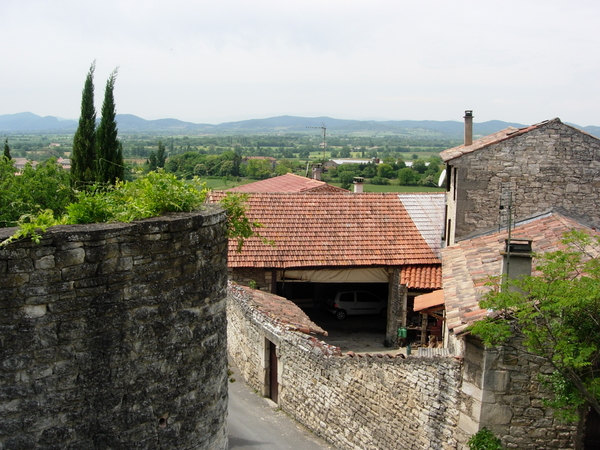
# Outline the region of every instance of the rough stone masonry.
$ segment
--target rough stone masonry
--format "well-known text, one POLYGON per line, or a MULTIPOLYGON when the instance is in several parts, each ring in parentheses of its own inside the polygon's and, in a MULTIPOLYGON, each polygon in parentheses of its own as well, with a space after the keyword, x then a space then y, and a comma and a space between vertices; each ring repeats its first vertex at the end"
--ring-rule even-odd
MULTIPOLYGON (((202 212, 175 214, 128 224, 101 224, 51 227, 39 245, 25 239, 0 248, 0 450, 47 449, 227 449, 226 416, 227 392, 225 290, 227 279, 227 246, 225 215, 221 209, 211 206, 202 212)), ((10 236, 16 229, 0 229, 0 241, 10 236)))

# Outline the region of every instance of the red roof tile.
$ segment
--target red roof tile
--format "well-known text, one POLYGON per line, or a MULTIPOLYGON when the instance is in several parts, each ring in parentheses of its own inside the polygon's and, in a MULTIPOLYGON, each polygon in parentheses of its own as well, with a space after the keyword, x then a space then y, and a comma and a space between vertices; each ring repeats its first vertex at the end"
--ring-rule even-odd
POLYGON ((405 284, 410 289, 442 289, 442 269, 441 265, 437 264, 435 265, 417 265, 403 266, 401 269, 401 284, 405 284))
MULTIPOLYGON (((502 274, 502 256, 500 252, 504 250, 507 231, 503 230, 459 242, 442 250, 442 270, 447 322, 448 328, 458 334, 465 331, 468 325, 486 316, 488 312, 479 308, 479 301, 490 288, 484 285, 490 277, 502 274)), ((533 251, 538 254, 555 251, 564 247, 561 241, 564 233, 573 229, 583 230, 599 234, 573 220, 556 213, 549 213, 527 221, 522 222, 516 226, 512 233, 512 239, 523 239, 532 240, 533 251)))
POLYGON ((333 191, 349 192, 347 190, 334 186, 328 184, 324 182, 289 173, 287 174, 239 186, 228 190, 231 192, 278 192, 287 193, 312 191, 310 192, 333 191))
POLYGON ((444 291, 440 289, 432 292, 415 297, 413 310, 416 312, 420 311, 434 307, 444 305, 444 291))
MULTIPOLYGON (((237 254, 235 244, 230 245, 228 266, 233 268, 246 267, 278 268, 382 266, 435 265, 440 263, 417 229, 397 195, 393 193, 256 193, 250 194, 248 202, 248 216, 251 221, 258 221, 266 227, 259 230, 262 237, 276 242, 274 247, 266 245, 257 237, 247 240, 242 251, 237 254)), ((218 191, 211 194, 211 201, 216 202, 226 194, 218 191)))
MULTIPOLYGON (((243 286, 236 285, 234 288, 244 293, 244 296, 251 307, 275 321, 289 330, 302 332, 308 334, 318 334, 327 336, 327 332, 311 321, 308 317, 298 306, 288 299, 273 294, 243 286)), ((229 287, 232 289, 233 285, 229 287)))

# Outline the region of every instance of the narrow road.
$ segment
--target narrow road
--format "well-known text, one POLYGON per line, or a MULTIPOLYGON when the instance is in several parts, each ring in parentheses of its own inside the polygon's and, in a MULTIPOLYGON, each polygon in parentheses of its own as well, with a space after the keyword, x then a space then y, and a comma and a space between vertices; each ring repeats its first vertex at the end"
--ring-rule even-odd
POLYGON ((228 421, 229 437, 229 450, 335 450, 335 449, 303 427, 277 408, 275 404, 252 391, 233 368, 234 373, 231 377, 237 380, 229 385, 229 417, 228 421))

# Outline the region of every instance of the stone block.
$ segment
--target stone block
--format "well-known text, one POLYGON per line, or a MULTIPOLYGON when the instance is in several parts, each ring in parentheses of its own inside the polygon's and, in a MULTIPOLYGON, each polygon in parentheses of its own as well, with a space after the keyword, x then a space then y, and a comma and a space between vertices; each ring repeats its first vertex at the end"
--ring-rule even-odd
POLYGON ((509 424, 513 416, 512 409, 508 406, 495 403, 484 403, 482 406, 481 417, 481 421, 483 424, 490 423, 488 424, 500 425, 509 424))

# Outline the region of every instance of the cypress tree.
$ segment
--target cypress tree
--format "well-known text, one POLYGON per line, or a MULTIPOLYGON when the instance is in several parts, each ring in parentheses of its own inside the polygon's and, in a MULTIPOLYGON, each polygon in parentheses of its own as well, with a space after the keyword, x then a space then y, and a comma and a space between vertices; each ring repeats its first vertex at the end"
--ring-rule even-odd
POLYGON ((161 140, 159 140, 158 143, 158 149, 156 157, 156 166, 160 168, 164 168, 165 162, 166 160, 165 147, 161 140))
POLYGON ((104 183, 115 184, 117 180, 123 180, 124 174, 124 168, 122 152, 122 148, 119 144, 116 117, 116 109, 114 99, 114 89, 117 73, 117 68, 111 73, 106 85, 104 99, 101 112, 101 118, 97 133, 97 144, 96 177, 97 181, 104 183))
POLYGON ((8 144, 8 138, 5 138, 4 149, 4 151, 3 155, 7 160, 11 160, 12 159, 10 153, 10 148, 8 144))
POLYGON ((93 62, 87 75, 82 94, 81 109, 81 113, 77 130, 74 136, 71 158, 71 169, 70 173, 71 185, 74 187, 84 186, 93 183, 95 179, 96 143, 96 114, 94 104, 94 91, 93 78, 95 67, 95 62, 93 62))

